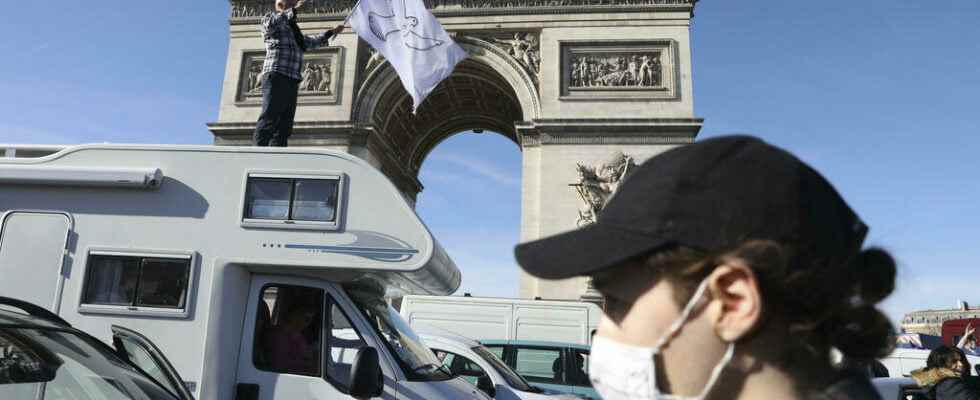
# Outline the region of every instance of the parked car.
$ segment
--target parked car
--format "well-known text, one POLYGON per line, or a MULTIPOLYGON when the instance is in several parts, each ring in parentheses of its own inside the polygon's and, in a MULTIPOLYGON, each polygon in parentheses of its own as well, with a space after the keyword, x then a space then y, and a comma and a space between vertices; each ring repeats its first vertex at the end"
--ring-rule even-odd
POLYGON ((521 340, 480 340, 482 344, 533 385, 558 392, 574 394, 587 399, 600 399, 599 395, 592 387, 588 377, 590 347, 582 344, 521 340))
POLYGON ((425 343, 454 375, 462 377, 482 390, 491 397, 498 400, 535 400, 582 399, 577 396, 543 389, 532 385, 487 348, 476 341, 459 335, 434 329, 419 328, 419 335, 425 343))
POLYGON ((138 333, 118 326, 113 327, 115 350, 88 334, 73 327, 53 313, 36 305, 7 297, 0 297, 0 320, 0 399, 78 399, 193 400, 180 377, 155 346, 138 333), (8 308, 16 308, 27 313, 16 312, 8 308))
POLYGON ((904 378, 881 378, 873 379, 872 383, 882 398, 882 400, 922 400, 926 399, 925 394, 923 389, 919 387, 914 379, 904 378))

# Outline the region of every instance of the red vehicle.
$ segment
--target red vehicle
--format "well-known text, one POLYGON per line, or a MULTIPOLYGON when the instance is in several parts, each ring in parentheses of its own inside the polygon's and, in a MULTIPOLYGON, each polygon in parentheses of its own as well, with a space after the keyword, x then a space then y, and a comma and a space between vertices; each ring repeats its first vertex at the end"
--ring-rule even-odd
MULTIPOLYGON (((944 345, 956 346, 963 335, 967 326, 970 325, 980 331, 980 318, 967 318, 963 319, 954 319, 943 322, 941 328, 942 341, 944 345)), ((980 336, 976 331, 972 334, 976 339, 980 340, 980 336)))

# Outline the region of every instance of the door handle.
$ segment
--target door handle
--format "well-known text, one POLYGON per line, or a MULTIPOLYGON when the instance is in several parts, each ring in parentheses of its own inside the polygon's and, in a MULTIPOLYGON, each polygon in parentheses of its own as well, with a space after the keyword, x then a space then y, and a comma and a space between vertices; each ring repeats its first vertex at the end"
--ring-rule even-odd
POLYGON ((236 387, 236 391, 235 400, 258 400, 260 388, 258 384, 246 383, 238 383, 236 387))

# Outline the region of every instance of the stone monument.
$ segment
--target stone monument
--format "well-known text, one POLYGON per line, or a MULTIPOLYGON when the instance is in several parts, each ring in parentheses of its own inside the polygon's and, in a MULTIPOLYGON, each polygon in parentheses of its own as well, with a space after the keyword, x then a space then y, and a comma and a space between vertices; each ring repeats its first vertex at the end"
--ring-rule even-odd
MULTIPOLYGON (((436 145, 450 135, 468 130, 496 132, 512 140, 523 156, 521 240, 530 240, 576 228, 595 220, 604 203, 634 166, 668 148, 692 142, 704 121, 693 114, 690 24, 697 0, 425 0, 427 5, 470 56, 421 105, 416 116, 411 114, 411 101, 391 67, 349 29, 325 47, 307 54, 291 145, 323 147, 349 152, 363 158, 386 174, 411 202, 424 187, 417 175, 424 159, 436 145)), ((230 42, 218 121, 208 124, 217 145, 248 145, 260 108, 256 68, 265 50, 257 23, 272 8, 273 0, 231 0, 230 42)), ((597 299, 587 280, 544 281, 521 275, 520 295, 527 298, 597 299)), ((307 34, 327 30, 345 18, 355 0, 307 0, 298 21, 307 34)))

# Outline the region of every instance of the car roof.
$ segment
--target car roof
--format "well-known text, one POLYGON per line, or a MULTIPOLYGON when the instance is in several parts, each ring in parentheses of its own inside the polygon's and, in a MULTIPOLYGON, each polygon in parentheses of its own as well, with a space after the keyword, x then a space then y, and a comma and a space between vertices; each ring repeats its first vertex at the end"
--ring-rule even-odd
POLYGON ((458 335, 450 333, 420 332, 416 332, 425 342, 449 342, 460 345, 467 348, 477 347, 481 344, 474 340, 458 335))
POLYGON ((71 329, 71 327, 57 323, 47 319, 18 312, 3 308, 0 308, 0 325, 4 325, 27 328, 44 328, 49 329, 53 328, 58 329, 71 329))
POLYGON ((539 341, 529 340, 480 340, 479 342, 486 346, 499 345, 531 346, 538 347, 561 348, 571 348, 583 350, 590 350, 590 346, 582 344, 565 342, 539 341))

